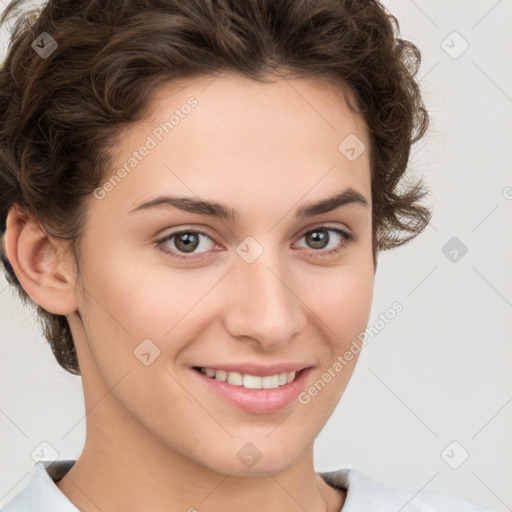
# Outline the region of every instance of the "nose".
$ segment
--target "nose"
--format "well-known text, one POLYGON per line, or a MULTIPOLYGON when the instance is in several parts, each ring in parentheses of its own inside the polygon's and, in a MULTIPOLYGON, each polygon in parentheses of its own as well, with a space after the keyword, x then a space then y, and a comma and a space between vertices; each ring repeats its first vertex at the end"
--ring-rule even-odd
POLYGON ((302 332, 306 326, 307 318, 305 311, 307 309, 298 286, 288 266, 280 262, 278 257, 270 256, 270 250, 265 250, 254 262, 248 263, 241 258, 235 262, 235 266, 227 277, 226 289, 231 296, 225 301, 226 307, 223 312, 225 327, 230 335, 239 339, 250 340, 267 351, 277 351, 291 342, 293 337, 302 332))

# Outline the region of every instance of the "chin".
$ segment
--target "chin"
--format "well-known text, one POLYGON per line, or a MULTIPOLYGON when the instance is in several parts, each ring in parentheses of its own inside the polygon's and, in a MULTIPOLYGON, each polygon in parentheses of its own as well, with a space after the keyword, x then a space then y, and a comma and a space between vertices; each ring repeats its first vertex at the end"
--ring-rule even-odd
POLYGON ((271 438, 251 441, 244 439, 233 439, 225 444, 220 453, 209 453, 210 461, 203 460, 199 462, 218 472, 234 476, 245 477, 268 476, 268 474, 278 474, 286 471, 296 464, 300 457, 304 455, 304 450, 298 450, 296 445, 290 444, 286 445, 280 440, 273 443, 271 438))

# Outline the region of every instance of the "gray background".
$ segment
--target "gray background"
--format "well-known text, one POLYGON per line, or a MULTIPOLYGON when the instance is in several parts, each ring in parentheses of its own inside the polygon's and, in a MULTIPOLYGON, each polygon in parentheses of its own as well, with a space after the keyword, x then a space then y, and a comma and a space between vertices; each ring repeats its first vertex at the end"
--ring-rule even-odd
MULTIPOLYGON (((399 19, 402 37, 414 41, 424 54, 419 76, 432 123, 427 136, 415 147, 410 164, 411 174, 423 177, 432 190, 433 220, 422 235, 406 246, 380 254, 370 326, 398 300, 404 310, 367 342, 351 381, 337 409, 316 441, 315 464, 317 472, 354 466, 376 480, 398 487, 450 490, 498 510, 512 510, 512 285, 512 157, 510 149, 512 132, 512 1, 427 0, 388 0, 383 3, 399 19), (462 256, 462 243, 468 251, 462 256)), ((85 438, 85 413, 80 379, 59 368, 30 311, 23 308, 0 276, 0 433, 0 506, 25 486, 34 463, 31 454, 45 440, 57 449, 59 459, 79 457, 85 438)))

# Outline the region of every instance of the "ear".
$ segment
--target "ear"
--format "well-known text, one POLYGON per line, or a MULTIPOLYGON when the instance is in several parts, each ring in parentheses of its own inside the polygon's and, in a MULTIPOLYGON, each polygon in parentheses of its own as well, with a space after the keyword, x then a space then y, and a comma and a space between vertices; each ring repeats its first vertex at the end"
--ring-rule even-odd
POLYGON ((23 212, 19 206, 15 205, 10 209, 6 221, 6 231, 4 235, 5 246, 4 251, 21 285, 29 296, 39 305, 49 312, 60 315, 69 315, 78 309, 75 297, 75 281, 73 260, 60 241, 50 238, 37 219, 23 212))

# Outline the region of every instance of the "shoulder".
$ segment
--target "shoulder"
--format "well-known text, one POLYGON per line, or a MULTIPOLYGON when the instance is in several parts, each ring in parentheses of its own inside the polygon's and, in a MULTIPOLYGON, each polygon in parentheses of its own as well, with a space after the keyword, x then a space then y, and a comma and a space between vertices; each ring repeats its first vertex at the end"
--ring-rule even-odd
POLYGON ((392 487, 372 479, 356 469, 342 469, 337 471, 323 472, 318 473, 327 483, 333 486, 345 489, 346 493, 346 499, 341 512, 359 512, 363 510, 367 512, 416 512, 497 512, 451 492, 436 490, 412 490, 392 487))

